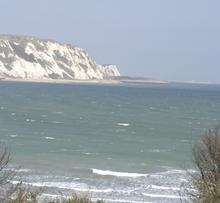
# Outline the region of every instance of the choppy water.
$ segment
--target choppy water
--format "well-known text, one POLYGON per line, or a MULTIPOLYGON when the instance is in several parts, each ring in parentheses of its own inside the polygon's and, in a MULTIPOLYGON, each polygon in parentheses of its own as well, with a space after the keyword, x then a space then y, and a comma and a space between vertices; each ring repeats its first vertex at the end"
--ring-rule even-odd
POLYGON ((49 195, 58 194, 69 194, 74 191, 81 192, 89 192, 93 199, 100 198, 113 202, 179 202, 179 195, 182 184, 187 183, 186 176, 184 169, 193 168, 191 161, 191 147, 193 143, 205 130, 218 124, 220 120, 220 85, 180 85, 176 84, 166 85, 124 85, 116 86, 45 84, 0 82, 0 139, 8 143, 13 154, 12 167, 22 166, 18 173, 23 182, 38 186, 46 186, 45 193, 49 195))

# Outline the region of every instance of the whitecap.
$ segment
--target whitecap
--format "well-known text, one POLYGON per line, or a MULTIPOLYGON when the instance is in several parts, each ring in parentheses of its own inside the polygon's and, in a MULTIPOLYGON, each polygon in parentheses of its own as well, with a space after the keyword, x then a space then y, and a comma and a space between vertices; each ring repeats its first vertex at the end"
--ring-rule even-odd
POLYGON ((61 111, 57 111, 52 113, 56 114, 63 114, 63 112, 61 111))
POLYGON ((9 135, 11 138, 15 138, 19 135, 15 134, 9 135))
POLYGON ((45 137, 45 139, 50 140, 54 140, 56 138, 52 137, 45 137))
POLYGON ((35 122, 35 120, 33 119, 26 119, 26 122, 35 122))
POLYGON ((164 153, 169 151, 170 150, 162 149, 150 149, 152 150, 148 150, 148 152, 157 153, 162 153, 163 152, 164 153))
POLYGON ((127 127, 131 125, 128 123, 117 123, 118 126, 122 126, 127 127))
POLYGON ((51 121, 51 123, 56 124, 63 124, 65 122, 55 121, 51 121))
POLYGON ((92 153, 88 152, 82 154, 86 155, 92 155, 92 153))
POLYGON ((149 174, 134 173, 122 172, 118 172, 106 170, 92 169, 92 171, 95 175, 96 174, 104 176, 110 176, 123 177, 127 177, 134 178, 146 176, 149 174))

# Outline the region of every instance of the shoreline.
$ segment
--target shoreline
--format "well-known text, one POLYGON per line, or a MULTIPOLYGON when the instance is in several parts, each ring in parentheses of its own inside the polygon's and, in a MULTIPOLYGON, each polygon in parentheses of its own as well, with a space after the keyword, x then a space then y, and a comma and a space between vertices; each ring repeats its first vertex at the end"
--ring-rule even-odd
POLYGON ((7 78, 0 78, 0 82, 14 82, 33 83, 40 83, 59 84, 85 84, 89 85, 90 84, 106 85, 110 85, 129 84, 153 84, 162 85, 169 84, 169 82, 158 80, 159 81, 154 80, 156 81, 148 80, 150 81, 138 80, 79 80, 73 79, 75 80, 57 79, 25 79, 7 78))
POLYGON ((162 85, 169 84, 169 83, 168 81, 158 80, 135 80, 137 79, 131 80, 127 80, 124 79, 120 80, 120 82, 126 84, 124 83, 133 84, 155 84, 162 85))

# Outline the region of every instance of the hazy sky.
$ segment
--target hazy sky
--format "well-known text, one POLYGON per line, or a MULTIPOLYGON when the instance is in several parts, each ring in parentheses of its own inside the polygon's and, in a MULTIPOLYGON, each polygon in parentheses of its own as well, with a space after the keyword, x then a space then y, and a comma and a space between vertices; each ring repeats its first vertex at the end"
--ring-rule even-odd
POLYGON ((61 42, 70 43, 82 47, 99 63, 112 63, 118 65, 122 74, 126 75, 147 76, 171 80, 191 80, 220 82, 220 0, 0 0, 0 33, 5 34, 13 34, 32 35, 44 38, 51 38, 61 42))

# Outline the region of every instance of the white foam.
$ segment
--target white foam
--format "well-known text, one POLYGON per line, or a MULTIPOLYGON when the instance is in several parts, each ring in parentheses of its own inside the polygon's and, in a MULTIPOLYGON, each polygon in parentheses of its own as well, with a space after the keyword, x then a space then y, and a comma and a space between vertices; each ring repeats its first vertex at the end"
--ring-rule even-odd
POLYGON ((92 172, 95 174, 106 176, 110 176, 123 177, 127 177, 134 178, 146 176, 149 174, 132 173, 124 172, 118 172, 106 170, 92 169, 92 172))
POLYGON ((18 181, 11 181, 9 182, 15 185, 22 183, 18 181))
MULTIPOLYGON (((105 197, 104 201, 108 202, 112 202, 125 203, 129 203, 127 202, 132 203, 143 203, 143 201, 136 201, 121 199, 106 199, 105 197)), ((71 196, 53 195, 55 194, 52 194, 44 193, 40 196, 52 198, 53 199, 61 197, 62 198, 70 198, 71 196)), ((103 198, 91 198, 92 202, 96 202, 101 199, 103 198)), ((153 203, 151 202, 144 202, 147 203, 153 203)))
MULTIPOLYGON (((23 168, 19 169, 13 168, 4 169, 7 171, 13 171, 17 173, 27 173, 31 171, 31 169, 27 169, 23 168)), ((20 181, 11 181, 12 184, 16 184, 20 183, 20 181)))
POLYGON ((50 140, 54 140, 56 138, 52 137, 45 137, 45 139, 50 140))
POLYGON ((178 187, 174 187, 162 186, 154 185, 150 185, 146 188, 149 189, 164 190, 171 190, 176 191, 180 191, 180 188, 178 187))
MULTIPOLYGON (((89 188, 86 184, 70 182, 21 182, 24 184, 33 186, 38 187, 55 187, 61 189, 70 189, 75 191, 84 192, 104 193, 110 193, 114 191, 111 189, 105 189, 89 188)), ((13 185, 14 184, 20 183, 17 181, 12 181, 13 185)))
POLYGON ((58 111, 54 112, 54 114, 63 114, 63 112, 61 111, 58 111))
POLYGON ((37 120, 31 119, 26 119, 27 122, 35 122, 37 120))
POLYGON ((8 135, 12 138, 14 138, 18 136, 17 134, 8 135))
POLYGON ((155 194, 147 193, 143 193, 141 194, 148 197, 157 198, 161 198, 176 199, 188 199, 188 198, 183 196, 177 195, 167 195, 163 194, 165 195, 159 194, 155 194))
POLYGON ((110 193, 114 191, 111 189, 101 189, 103 190, 99 189, 95 189, 83 188, 74 188, 75 191, 83 192, 87 192, 102 193, 110 193))
POLYGON ((87 152, 83 154, 87 155, 91 155, 93 154, 89 152, 87 152))
POLYGON ((187 172, 184 170, 172 169, 167 171, 155 173, 156 174, 160 175, 173 174, 184 174, 187 172))
POLYGON ((28 169, 19 169, 14 171, 21 172, 30 172, 32 170, 28 169))
POLYGON ((181 170, 179 169, 170 169, 172 170, 168 170, 163 172, 155 173, 159 175, 174 174, 184 174, 182 175, 187 174, 187 172, 193 173, 198 172, 196 170, 192 169, 181 170))
POLYGON ((169 151, 170 150, 162 149, 150 149, 152 150, 148 150, 148 152, 157 153, 164 153, 169 151))
POLYGON ((51 123, 56 124, 63 124, 65 122, 57 121, 51 121, 51 123))
POLYGON ((117 123, 118 126, 122 126, 127 127, 131 125, 128 123, 117 123))
MULTIPOLYGON (((136 201, 132 200, 118 199, 104 199, 104 201, 109 202, 124 203, 129 203, 127 202, 132 203, 143 203, 143 201, 136 201)), ((97 201, 101 199, 97 198, 92 198, 92 201, 96 202, 97 201)), ((154 203, 152 202, 148 202, 144 201, 144 203, 154 203)))

